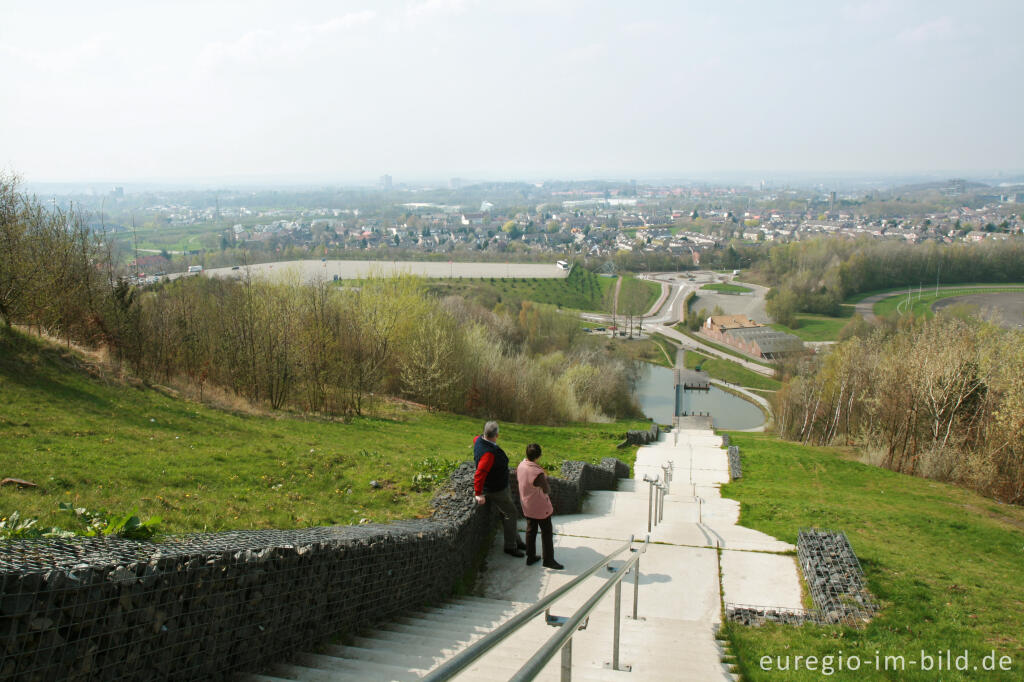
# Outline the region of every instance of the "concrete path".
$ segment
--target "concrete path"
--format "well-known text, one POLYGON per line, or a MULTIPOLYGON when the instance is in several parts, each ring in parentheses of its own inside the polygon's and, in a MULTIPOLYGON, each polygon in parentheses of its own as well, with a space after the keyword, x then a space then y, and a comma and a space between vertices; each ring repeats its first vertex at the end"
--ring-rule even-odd
MULTIPOLYGON (((620 660, 633 666, 628 680, 732 680, 732 675, 721 662, 721 650, 715 635, 721 621, 723 593, 726 602, 800 609, 801 587, 791 545, 738 525, 739 503, 719 497, 719 486, 729 480, 728 465, 721 438, 708 429, 679 429, 638 450, 634 479, 622 481, 618 492, 589 492, 582 514, 555 517, 555 558, 566 566, 565 571, 552 571, 503 555, 499 537, 487 558, 487 567, 477 583, 477 596, 530 604, 567 582, 633 535, 642 540, 647 533, 649 486, 642 481, 643 475, 663 475, 662 466, 671 463, 674 479, 664 502, 663 520, 651 528, 651 542, 641 560, 638 621, 623 619, 620 660), (719 581, 719 560, 724 578, 719 581)), ((573 641, 573 679, 627 679, 602 667, 611 657, 613 598, 610 594, 597 608, 586 631, 578 633, 573 641)), ((565 617, 586 600, 608 576, 602 573, 585 581, 552 610, 565 617)), ((535 649, 554 632, 539 621, 524 638, 535 649)), ((486 657, 459 679, 484 679, 489 668, 486 657)), ((623 589, 623 615, 631 612, 632 582, 628 577, 623 589)), ((539 679, 557 679, 559 660, 556 655, 539 679)))

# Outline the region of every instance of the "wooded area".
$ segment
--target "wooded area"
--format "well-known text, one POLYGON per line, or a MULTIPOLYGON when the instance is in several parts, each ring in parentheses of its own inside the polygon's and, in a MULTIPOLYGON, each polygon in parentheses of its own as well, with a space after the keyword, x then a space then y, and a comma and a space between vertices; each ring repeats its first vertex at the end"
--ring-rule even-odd
POLYGON ((879 327, 867 337, 854 337, 833 347, 828 354, 805 358, 775 397, 778 432, 784 437, 815 445, 838 444, 859 445, 872 462, 896 471, 963 484, 1007 502, 1024 504, 1024 331, 1004 329, 992 323, 941 314, 930 320, 908 319, 895 328, 879 327))

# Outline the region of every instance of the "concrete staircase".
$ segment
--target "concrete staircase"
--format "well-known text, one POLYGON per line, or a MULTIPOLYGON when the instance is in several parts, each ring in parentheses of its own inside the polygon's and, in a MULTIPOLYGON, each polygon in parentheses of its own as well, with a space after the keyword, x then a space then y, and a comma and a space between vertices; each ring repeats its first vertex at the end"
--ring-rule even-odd
MULTIPOLYGON (((367 633, 351 638, 348 644, 327 645, 314 653, 298 653, 289 662, 275 664, 260 674, 243 674, 237 682, 280 682, 287 679, 308 682, 367 682, 417 680, 525 608, 527 604, 475 597, 462 597, 438 606, 396 618, 367 633)), ((640 670, 675 670, 671 679, 683 682, 706 682, 708 669, 716 671, 716 679, 735 679, 722 661, 725 652, 720 643, 718 649, 693 658, 712 634, 704 624, 693 622, 681 628, 679 621, 653 618, 636 621, 623 619, 620 644, 620 667, 631 665, 640 670), (679 668, 679 651, 690 651, 688 665, 698 668, 692 674, 679 668)), ((460 680, 492 681, 509 679, 554 632, 540 615, 456 677, 460 680)), ((596 633, 581 631, 574 636, 572 680, 582 682, 628 681, 638 679, 626 670, 614 671, 608 667, 612 643, 596 633)), ((560 680, 560 655, 555 656, 536 679, 555 681, 560 680)), ((592 618, 604 620, 607 614, 596 611, 592 618)), ((643 674, 639 679, 662 679, 643 674)), ((622 607, 627 608, 628 600, 624 594, 622 607)))
MULTIPOLYGON (((239 682, 277 682, 281 680, 322 681, 342 682, 347 681, 416 680, 496 628, 527 606, 509 601, 463 596, 440 605, 395 618, 362 635, 353 637, 347 644, 328 645, 313 653, 301 653, 293 656, 290 662, 273 665, 262 674, 252 674, 239 677, 239 682)), ((526 659, 510 660, 493 679, 509 678, 526 659)), ((509 656, 494 652, 487 658, 493 663, 509 660, 509 656)))

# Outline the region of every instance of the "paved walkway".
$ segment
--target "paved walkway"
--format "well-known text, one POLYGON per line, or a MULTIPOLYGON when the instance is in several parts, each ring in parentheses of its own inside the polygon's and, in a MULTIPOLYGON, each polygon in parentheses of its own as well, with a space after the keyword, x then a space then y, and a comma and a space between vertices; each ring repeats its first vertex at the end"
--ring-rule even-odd
MULTIPOLYGON (((589 492, 582 514, 555 517, 555 556, 567 569, 551 571, 502 554, 500 536, 492 548, 476 588, 477 596, 530 604, 573 578, 633 535, 642 540, 647 533, 648 485, 642 481, 643 475, 663 475, 662 466, 671 463, 674 479, 665 501, 663 519, 650 533, 651 542, 641 560, 638 620, 622 619, 620 662, 632 665, 632 673, 614 672, 603 667, 611 659, 613 596, 610 592, 591 617, 589 627, 573 638, 573 680, 732 680, 715 635, 722 619, 721 601, 799 609, 801 588, 793 555, 784 554, 796 548, 764 534, 736 525, 740 504, 720 497, 719 486, 729 479, 727 459, 721 437, 704 428, 679 428, 638 451, 634 479, 621 481, 618 492, 589 492), (724 576, 719 580, 719 561, 724 576)), ((512 639, 519 643, 496 648, 494 656, 524 655, 537 649, 554 631, 537 618, 512 639)), ((552 609, 554 614, 568 616, 591 596, 609 575, 603 572, 586 580, 552 609)), ((483 679, 498 667, 498 659, 488 663, 489 653, 459 679, 483 679)), ((623 590, 623 616, 631 614, 632 579, 627 577, 623 590)), ((559 659, 556 655, 539 679, 558 679, 559 659)))

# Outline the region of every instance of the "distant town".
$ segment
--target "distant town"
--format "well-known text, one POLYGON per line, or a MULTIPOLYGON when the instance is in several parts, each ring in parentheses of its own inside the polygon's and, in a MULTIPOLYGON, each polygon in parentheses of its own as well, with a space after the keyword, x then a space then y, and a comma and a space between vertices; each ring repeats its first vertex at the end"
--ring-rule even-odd
POLYGON ((151 272, 183 270, 190 265, 228 265, 241 249, 255 260, 312 257, 499 258, 537 262, 573 256, 609 257, 626 252, 667 255, 699 267, 703 253, 730 245, 801 240, 824 234, 919 243, 1007 239, 1024 231, 1024 184, 989 185, 960 179, 887 188, 865 187, 838 192, 824 187, 775 187, 764 181, 758 187, 698 184, 657 186, 630 182, 468 183, 455 178, 444 188, 397 185, 385 175, 377 187, 299 190, 126 192, 124 188, 53 196, 54 205, 67 203, 89 212, 93 228, 110 236, 131 269, 151 272))

